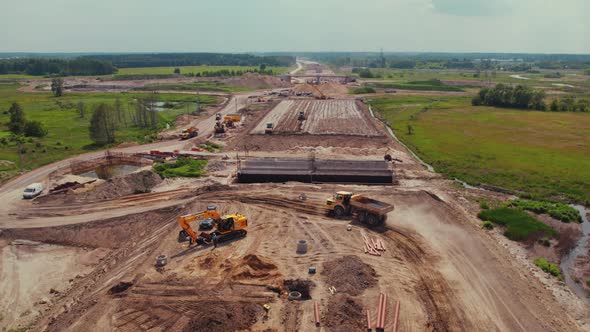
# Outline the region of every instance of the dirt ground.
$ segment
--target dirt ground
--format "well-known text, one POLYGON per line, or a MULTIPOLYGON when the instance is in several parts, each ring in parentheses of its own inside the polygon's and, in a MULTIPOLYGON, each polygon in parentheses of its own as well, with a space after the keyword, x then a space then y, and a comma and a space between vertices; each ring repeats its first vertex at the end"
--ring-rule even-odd
MULTIPOLYGON (((393 300, 402 300, 400 327, 405 331, 487 330, 568 331, 577 329, 576 320, 559 306, 554 306, 552 297, 528 272, 511 263, 506 251, 477 226, 470 217, 456 210, 456 202, 440 193, 429 193, 422 190, 374 186, 310 185, 288 184, 284 185, 236 185, 198 194, 191 203, 154 214, 142 214, 86 224, 7 233, 6 238, 29 237, 39 241, 62 241, 64 245, 96 247, 112 250, 87 276, 81 279, 34 324, 35 328, 59 331, 98 328, 110 330, 143 330, 147 329, 184 330, 198 323, 205 330, 245 328, 256 331, 313 330, 313 301, 320 301, 327 330, 336 331, 333 311, 357 310, 342 326, 363 327, 364 315, 358 315, 357 308, 375 310, 379 292, 387 292, 391 301, 388 307, 393 309, 393 300), (176 242, 178 228, 175 218, 182 213, 204 209, 208 203, 216 203, 222 213, 239 212, 248 216, 250 224, 246 238, 222 244, 216 249, 208 247, 189 247, 176 242), (338 189, 347 189, 368 194, 396 205, 396 210, 389 215, 387 227, 370 230, 352 220, 352 231, 345 230, 349 220, 336 220, 326 217, 321 205, 327 196, 338 189), (295 303, 286 299, 286 290, 282 281, 291 279, 311 280, 315 285, 310 291, 311 299, 295 303), (382 257, 363 254, 361 232, 382 240, 387 249, 382 257), (350 273, 366 269, 354 283, 344 283, 351 278, 334 278, 334 264, 354 257, 348 264, 350 273), (169 256, 168 265, 160 272, 154 268, 155 257, 161 254, 169 256), (226 311, 213 317, 202 314, 202 306, 224 307, 226 311), (109 294, 109 289, 121 281, 133 283, 130 288, 118 294, 109 294), (295 254, 297 240, 306 239, 310 246, 306 255, 295 254), (264 320, 261 305, 271 304, 269 318, 264 320), (240 326, 226 325, 236 317, 248 317, 238 321, 240 326), (319 273, 308 275, 307 268, 314 265, 319 273), (308 200, 302 203, 297 198, 300 193, 306 193, 308 200), (327 289, 331 285, 338 291, 333 296, 327 289), (90 240, 85 234, 102 234, 90 240)), ((393 322, 388 317, 388 329, 393 322)))
POLYGON ((98 261, 109 252, 104 249, 91 249, 48 244, 25 240, 18 240, 10 241, 0 240, 0 311, 2 315, 0 322, 0 328, 14 328, 26 326, 49 307, 59 300, 61 294, 67 291, 74 279, 84 278, 87 273, 91 272, 98 261))

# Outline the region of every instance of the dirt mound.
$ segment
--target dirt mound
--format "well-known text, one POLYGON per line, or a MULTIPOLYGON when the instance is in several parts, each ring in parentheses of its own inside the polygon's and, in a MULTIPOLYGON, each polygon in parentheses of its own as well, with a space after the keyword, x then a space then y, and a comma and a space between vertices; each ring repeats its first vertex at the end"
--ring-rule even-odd
POLYGON ((279 276, 278 275, 277 266, 270 261, 270 259, 252 254, 250 254, 245 256, 240 264, 238 269, 234 272, 232 277, 234 280, 247 279, 267 279, 279 276))
POLYGON ((329 286, 336 286, 339 293, 346 293, 354 296, 359 295, 366 289, 373 287, 377 284, 377 275, 374 269, 365 263, 359 258, 355 256, 344 256, 344 257, 324 263, 322 272, 320 273, 327 279, 329 286))
POLYGON ((323 84, 318 85, 314 85, 307 83, 299 84, 295 85, 292 90, 296 92, 307 93, 311 93, 318 98, 320 95, 319 91, 327 96, 348 95, 348 89, 343 85, 339 83, 335 82, 328 82, 323 84))
POLYGON ((327 314, 325 316, 324 323, 327 331, 339 331, 337 332, 360 331, 366 329, 365 322, 365 317, 362 305, 353 298, 344 294, 335 294, 329 301, 327 314))
POLYGON ((95 190, 87 192, 82 194, 82 198, 91 200, 102 199, 111 199, 127 195, 145 193, 150 192, 152 188, 162 182, 162 178, 154 172, 150 170, 142 170, 142 171, 131 173, 126 175, 113 178, 100 185, 96 186, 95 190))
POLYGON ((248 330, 257 320, 257 318, 263 314, 263 309, 261 305, 252 303, 246 303, 224 302, 210 302, 202 303, 205 307, 191 315, 191 319, 182 331, 189 332, 222 332, 244 330, 248 330))
POLYGON ((224 83, 235 86, 249 88, 271 88, 290 87, 291 84, 273 76, 263 75, 256 73, 247 73, 241 76, 234 77, 224 80, 224 83))

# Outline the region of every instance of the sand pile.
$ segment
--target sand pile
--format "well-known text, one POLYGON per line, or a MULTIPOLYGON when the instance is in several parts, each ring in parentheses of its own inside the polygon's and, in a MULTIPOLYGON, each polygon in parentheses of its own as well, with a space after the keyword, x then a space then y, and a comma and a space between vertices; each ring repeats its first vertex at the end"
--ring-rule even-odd
POLYGON ((191 319, 182 331, 189 332, 222 332, 244 330, 248 330, 257 320, 263 313, 263 309, 260 304, 240 302, 207 301, 202 303, 202 310, 196 310, 195 313, 191 313, 191 319))
POLYGON ((366 329, 365 322, 365 317, 362 305, 353 298, 344 294, 337 294, 329 299, 328 311, 325 317, 325 323, 326 331, 339 331, 337 332, 360 331, 366 329))
POLYGON ((270 88, 289 87, 292 85, 288 82, 282 81, 280 78, 272 76, 266 75, 261 75, 257 73, 246 73, 245 75, 229 78, 223 81, 224 83, 235 86, 249 88, 270 88))
POLYGON ((344 256, 344 257, 324 263, 321 274, 327 279, 329 287, 330 286, 336 285, 338 293, 346 293, 353 296, 361 294, 364 290, 372 287, 377 284, 377 275, 374 269, 365 263, 359 258, 355 256, 344 256))
POLYGON ((150 192, 152 188, 162 182, 161 177, 151 170, 144 170, 132 173, 121 176, 115 177, 101 184, 96 186, 95 190, 83 193, 81 198, 84 199, 94 200, 99 199, 110 199, 128 195, 144 193, 150 192))
POLYGON ((277 265, 273 264, 271 260, 265 257, 259 256, 252 254, 250 254, 245 256, 240 264, 238 270, 237 268, 233 274, 232 279, 236 280, 245 279, 261 279, 265 280, 279 276, 277 269, 277 265))
POLYGON ((348 89, 343 85, 339 83, 335 82, 329 82, 318 85, 314 85, 307 83, 299 84, 295 85, 292 90, 296 92, 307 93, 311 93, 315 96, 319 98, 320 94, 318 90, 326 96, 330 97, 331 96, 344 95, 348 95, 348 89))

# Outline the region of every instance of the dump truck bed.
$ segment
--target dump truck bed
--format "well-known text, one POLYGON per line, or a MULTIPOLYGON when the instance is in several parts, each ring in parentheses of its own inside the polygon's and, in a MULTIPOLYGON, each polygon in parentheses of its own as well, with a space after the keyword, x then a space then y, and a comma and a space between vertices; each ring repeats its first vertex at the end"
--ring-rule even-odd
POLYGON ((394 210, 394 205, 390 204, 376 200, 360 195, 355 195, 351 197, 350 204, 353 208, 365 210, 377 215, 384 215, 394 210))

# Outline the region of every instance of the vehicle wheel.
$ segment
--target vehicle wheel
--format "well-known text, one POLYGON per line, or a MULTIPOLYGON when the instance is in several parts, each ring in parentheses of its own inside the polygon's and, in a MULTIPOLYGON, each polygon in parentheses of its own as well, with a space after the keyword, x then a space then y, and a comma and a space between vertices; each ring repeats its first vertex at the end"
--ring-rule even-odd
POLYGON ((191 238, 185 230, 181 230, 179 233, 178 238, 178 242, 180 243, 188 241, 191 238))
POLYGON ((367 219, 367 224, 371 226, 375 226, 379 224, 379 218, 376 216, 372 214, 368 214, 367 219))
POLYGON ((345 212, 343 207, 339 206, 336 206, 334 209, 334 215, 336 218, 340 218, 344 217, 345 212))
POLYGON ((368 221, 368 214, 364 211, 363 211, 359 213, 359 220, 361 223, 365 223, 365 225, 368 221))

